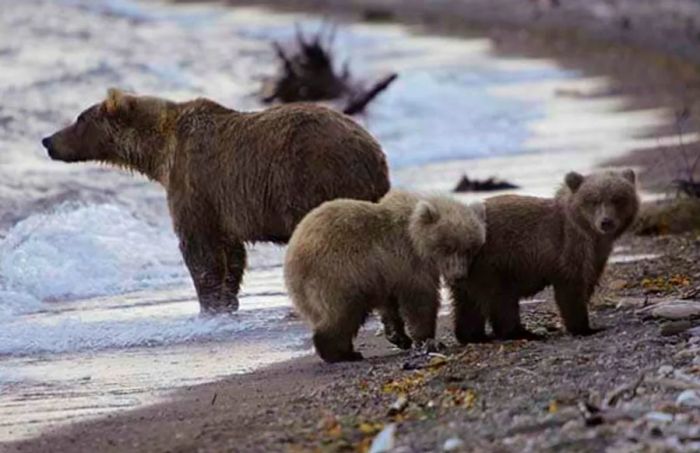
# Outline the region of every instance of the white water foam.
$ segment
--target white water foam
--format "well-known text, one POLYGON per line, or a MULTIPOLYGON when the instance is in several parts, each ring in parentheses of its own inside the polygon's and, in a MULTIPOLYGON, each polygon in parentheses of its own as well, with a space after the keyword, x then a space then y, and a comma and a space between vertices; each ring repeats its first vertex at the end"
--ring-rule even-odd
POLYGON ((139 219, 122 207, 108 204, 84 206, 62 204, 50 213, 33 215, 14 226, 0 244, 0 283, 5 294, 18 293, 42 300, 62 300, 128 292, 148 288, 157 288, 187 282, 186 270, 183 266, 175 236, 165 228, 151 225, 139 219))

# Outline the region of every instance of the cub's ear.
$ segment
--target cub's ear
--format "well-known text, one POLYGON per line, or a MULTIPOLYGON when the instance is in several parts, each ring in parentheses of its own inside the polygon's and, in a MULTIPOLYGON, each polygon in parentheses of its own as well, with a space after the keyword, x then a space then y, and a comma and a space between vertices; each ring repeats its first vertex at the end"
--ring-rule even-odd
POLYGON ((572 193, 576 192, 584 181, 584 176, 576 172, 569 172, 565 177, 565 182, 566 186, 570 189, 572 193))
POLYGON ((103 109, 107 114, 112 115, 119 111, 124 111, 128 110, 131 106, 132 102, 132 98, 119 89, 114 88, 110 88, 107 93, 107 97, 103 104, 103 109))
POLYGON ((486 213, 485 206, 483 202, 479 201, 480 202, 475 202, 470 204, 469 207, 474 213, 478 219, 484 223, 486 222, 486 213))
POLYGON ((636 183, 636 177, 635 172, 631 169, 627 169, 623 171, 622 171, 621 175, 631 183, 634 184, 636 183))
POLYGON ((439 219, 439 214, 435 207, 427 201, 423 200, 417 204, 415 209, 414 214, 417 218, 422 224, 431 224, 435 222, 439 219))

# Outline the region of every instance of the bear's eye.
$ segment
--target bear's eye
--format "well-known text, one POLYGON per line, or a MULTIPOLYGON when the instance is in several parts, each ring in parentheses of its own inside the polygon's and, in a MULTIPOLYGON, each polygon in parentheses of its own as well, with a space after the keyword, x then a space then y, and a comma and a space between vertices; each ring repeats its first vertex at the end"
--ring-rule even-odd
POLYGON ((625 204, 625 200, 624 197, 619 197, 619 196, 618 197, 614 197, 611 201, 613 205, 620 206, 625 204))

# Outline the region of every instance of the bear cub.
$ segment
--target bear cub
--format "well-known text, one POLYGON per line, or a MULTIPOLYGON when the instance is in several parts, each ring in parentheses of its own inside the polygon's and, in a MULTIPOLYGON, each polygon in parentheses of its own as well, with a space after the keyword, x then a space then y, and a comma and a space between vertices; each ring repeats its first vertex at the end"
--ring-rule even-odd
POLYGON ((388 340, 402 348, 409 348, 413 342, 420 344, 434 337, 439 303, 440 274, 448 281, 466 275, 469 262, 485 241, 484 211, 482 204, 468 206, 446 197, 420 197, 403 191, 392 191, 378 203, 343 199, 326 202, 308 214, 300 223, 290 239, 284 266, 285 281, 293 303, 313 327, 313 342, 319 356, 327 362, 361 360, 363 355, 353 350, 353 339, 370 312, 375 309, 379 311, 388 340), (405 335, 404 322, 410 336, 405 335))
POLYGON ((620 172, 607 172, 585 176, 572 172, 566 175, 565 183, 553 199, 511 195, 493 197, 485 201, 487 222, 486 243, 474 259, 466 277, 451 283, 455 317, 455 335, 461 343, 476 342, 485 340, 485 321, 489 319, 495 336, 500 339, 533 338, 539 337, 526 330, 520 322, 519 299, 533 295, 550 285, 554 286, 555 300, 566 328, 571 334, 584 335, 595 332, 590 326, 587 306, 606 264, 615 240, 631 225, 639 209, 639 202, 633 170, 620 172))

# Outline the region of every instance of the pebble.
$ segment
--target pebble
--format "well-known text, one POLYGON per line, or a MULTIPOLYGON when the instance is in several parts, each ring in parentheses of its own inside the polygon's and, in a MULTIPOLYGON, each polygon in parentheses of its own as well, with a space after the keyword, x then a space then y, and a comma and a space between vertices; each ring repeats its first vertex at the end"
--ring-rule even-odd
POLYGON ((456 450, 460 448, 464 445, 464 443, 460 438, 456 437, 453 437, 446 440, 443 445, 443 451, 452 451, 456 450))
POLYGON ((404 395, 400 395, 389 408, 388 413, 389 416, 394 416, 404 411, 408 404, 408 398, 404 395))
POLYGON ((679 320, 677 321, 673 321, 667 322, 662 325, 660 329, 660 334, 663 336, 667 336, 676 335, 686 331, 692 327, 691 321, 687 320, 679 320))
POLYGON ((692 343, 696 343, 700 342, 700 326, 699 326, 691 328, 686 332, 692 336, 694 337, 688 342, 692 343))
POLYGON ((700 317, 700 301, 675 300, 671 299, 669 300, 665 300, 643 309, 640 312, 656 318, 660 318, 674 320, 686 319, 696 317, 700 317))
POLYGON ((659 422, 668 423, 672 422, 674 418, 672 414, 661 412, 653 411, 655 412, 650 412, 645 415, 645 417, 647 420, 659 422))
POLYGON ((700 395, 694 390, 685 390, 678 395, 676 402, 679 406, 694 407, 700 407, 700 395))
POLYGON ((674 370, 673 366, 667 365, 663 365, 658 369, 657 373, 662 376, 668 376, 672 374, 674 370))

